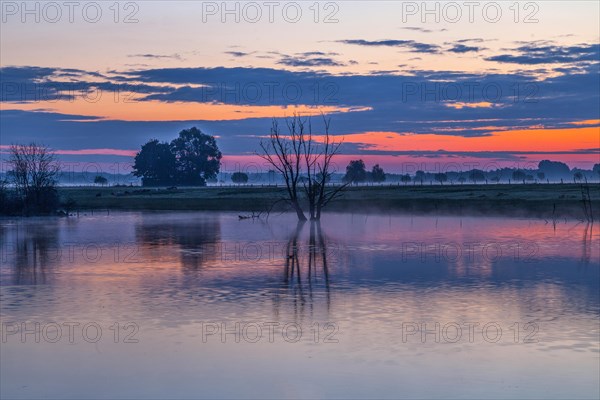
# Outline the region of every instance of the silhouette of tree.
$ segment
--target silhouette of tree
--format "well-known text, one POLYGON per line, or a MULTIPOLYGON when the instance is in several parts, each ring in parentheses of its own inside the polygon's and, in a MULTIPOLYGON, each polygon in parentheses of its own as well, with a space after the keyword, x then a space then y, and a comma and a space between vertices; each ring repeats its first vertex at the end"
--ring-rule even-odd
POLYGON ((248 175, 242 172, 236 172, 232 174, 231 178, 232 182, 239 184, 243 183, 247 183, 249 178, 248 179, 248 175))
POLYGON ((0 210, 2 210, 2 212, 8 212, 8 196, 6 188, 7 183, 6 179, 2 178, 0 178, 0 210))
POLYGON ((214 137, 203 133, 198 129, 194 127, 190 129, 183 130, 179 133, 179 137, 173 140, 170 145, 171 150, 176 159, 176 174, 177 183, 184 185, 190 185, 205 186, 208 179, 214 179, 219 172, 222 155, 218 147, 214 137))
POLYGON ((419 171, 416 171, 414 181, 420 181, 421 185, 423 185, 423 182, 425 178, 425 172, 421 170, 417 170, 419 171))
POLYGON ((483 171, 476 169, 472 169, 469 174, 469 178, 476 184, 478 181, 482 181, 485 180, 485 175, 483 171))
POLYGON ((564 178, 570 176, 570 170, 567 164, 562 162, 546 160, 539 161, 538 168, 539 172, 545 173, 545 176, 553 179, 564 178))
POLYGON ((526 180, 526 175, 523 171, 519 170, 515 170, 512 174, 512 179, 515 181, 522 181, 524 184, 525 178, 526 180))
POLYGON ((259 155, 277 170, 283 178, 286 189, 286 197, 282 199, 292 207, 300 221, 307 220, 300 202, 300 196, 303 192, 308 201, 310 220, 319 220, 323 209, 329 202, 340 195, 346 185, 334 186, 328 184, 332 175, 331 164, 333 157, 338 153, 341 142, 336 142, 329 131, 330 121, 323 116, 324 124, 324 133, 319 141, 313 139, 311 120, 295 115, 286 121, 289 133, 287 137, 281 134, 277 120, 273 119, 269 140, 260 144, 262 151, 259 155))
POLYGON ((134 161, 133 174, 142 178, 143 186, 171 185, 175 184, 204 186, 208 180, 215 180, 219 171, 222 155, 213 136, 204 134, 194 126, 193 128, 181 131, 178 137, 169 144, 155 139, 146 143, 137 154, 134 161))
POLYGON ((171 152, 171 148, 169 144, 165 142, 162 143, 155 139, 148 142, 141 147, 141 151, 136 154, 134 161, 133 172, 134 176, 141 177, 143 186, 152 186, 171 185, 176 182, 176 160, 175 155, 171 152))
POLYGON ((537 176, 540 181, 543 181, 545 178, 545 173, 543 172, 539 172, 538 171, 537 176))
POLYGON ((343 180, 348 183, 357 183, 365 181, 367 175, 365 165, 363 160, 351 160, 346 169, 346 173, 343 180))
POLYGON ((108 180, 104 177, 100 175, 96 175, 94 179, 94 184, 99 184, 102 186, 103 186, 108 183, 108 180))
POLYGON ((15 188, 17 199, 24 213, 29 214, 45 214, 55 211, 58 204, 58 195, 56 189, 56 185, 59 172, 59 164, 56 159, 55 154, 50 148, 32 142, 30 145, 12 145, 9 150, 10 154, 8 161, 10 171, 9 175, 15 188))
POLYGON ((384 170, 378 165, 380 164, 377 164, 373 166, 371 173, 372 181, 375 182, 383 182, 386 180, 386 176, 384 170))
POLYGON ((444 182, 448 180, 447 174, 443 173, 436 173, 435 176, 435 180, 439 182, 443 185, 443 181, 444 182))

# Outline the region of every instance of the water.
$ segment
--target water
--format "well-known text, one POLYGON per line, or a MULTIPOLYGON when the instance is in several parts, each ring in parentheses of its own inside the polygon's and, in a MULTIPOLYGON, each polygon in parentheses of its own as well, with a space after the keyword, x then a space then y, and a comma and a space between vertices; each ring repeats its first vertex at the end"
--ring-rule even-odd
POLYGON ((76 218, 0 219, 1 256, 0 281, 2 336, 0 364, 1 398, 503 398, 599 398, 600 228, 573 221, 550 222, 524 219, 393 215, 327 214, 321 224, 297 225, 292 215, 272 215, 269 221, 242 220, 232 213, 104 213, 76 218))

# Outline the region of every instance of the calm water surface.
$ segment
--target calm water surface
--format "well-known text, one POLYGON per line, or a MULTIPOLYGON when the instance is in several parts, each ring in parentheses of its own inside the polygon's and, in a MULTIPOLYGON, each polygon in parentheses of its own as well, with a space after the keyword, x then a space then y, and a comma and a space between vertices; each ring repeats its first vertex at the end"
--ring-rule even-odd
POLYGON ((66 219, 0 220, 1 261, 0 284, 2 335, 0 366, 0 393, 2 398, 437 398, 599 398, 600 228, 573 221, 550 222, 524 219, 393 215, 328 214, 320 224, 297 225, 292 215, 271 216, 270 221, 242 220, 232 213, 103 213, 66 219))

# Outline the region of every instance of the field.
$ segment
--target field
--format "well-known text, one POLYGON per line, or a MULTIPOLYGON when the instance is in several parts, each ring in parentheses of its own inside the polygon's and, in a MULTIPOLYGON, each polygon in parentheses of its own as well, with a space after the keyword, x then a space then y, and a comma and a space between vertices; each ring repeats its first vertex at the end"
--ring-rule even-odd
MULTIPOLYGON (((574 184, 518 184, 512 185, 490 184, 486 185, 408 185, 360 186, 347 188, 341 197, 335 200, 326 209, 330 211, 389 212, 394 211, 424 213, 459 214, 505 214, 515 216, 584 218, 581 186, 574 184)), ((283 187, 240 186, 236 187, 213 187, 166 189, 131 187, 63 187, 58 190, 63 199, 71 198, 75 201, 79 210, 105 209, 136 210, 211 210, 249 212, 264 212, 285 194, 283 187)), ((589 188, 595 216, 600 218, 600 184, 591 184, 589 188)), ((273 210, 281 210, 284 204, 278 203, 273 210)))

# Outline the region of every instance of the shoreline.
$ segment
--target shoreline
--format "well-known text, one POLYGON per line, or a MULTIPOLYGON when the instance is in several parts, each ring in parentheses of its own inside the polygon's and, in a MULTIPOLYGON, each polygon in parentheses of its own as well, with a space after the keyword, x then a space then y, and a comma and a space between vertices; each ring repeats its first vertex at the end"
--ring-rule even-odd
MULTIPOLYGON (((420 214, 480 215, 503 215, 520 217, 565 218, 585 219, 583 209, 580 184, 481 184, 477 185, 405 185, 360 186, 347 188, 342 197, 331 202, 324 212, 402 212, 420 214)), ((140 211, 212 211, 265 212, 285 193, 282 187, 252 186, 179 188, 175 189, 134 187, 91 187, 59 187, 58 192, 62 199, 71 198, 77 203, 75 210, 94 210, 98 209, 140 211)), ((600 221, 600 185, 592 183, 590 189, 594 219, 600 221)), ((279 206, 272 208, 273 213, 281 211, 286 207, 279 206)))

